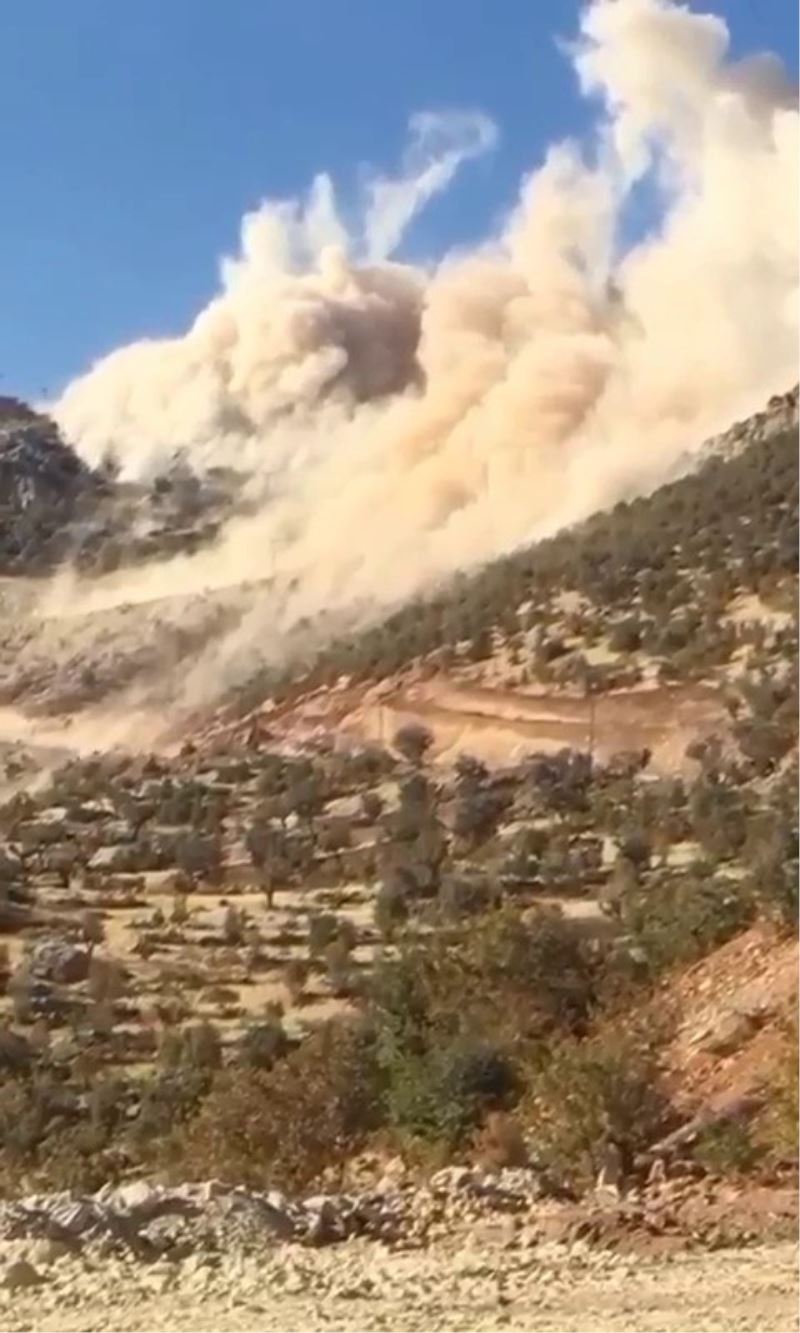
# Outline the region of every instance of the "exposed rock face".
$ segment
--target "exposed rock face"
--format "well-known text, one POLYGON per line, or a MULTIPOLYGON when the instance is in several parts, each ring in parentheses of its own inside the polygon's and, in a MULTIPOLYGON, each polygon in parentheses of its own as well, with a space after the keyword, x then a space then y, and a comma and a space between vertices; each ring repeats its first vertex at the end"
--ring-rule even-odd
POLYGON ((0 396, 0 573, 39 573, 70 557, 82 568, 98 572, 191 550, 217 537, 221 520, 240 504, 240 476, 235 471, 218 468, 199 479, 178 459, 149 485, 120 484, 111 470, 91 471, 62 437, 54 421, 15 398, 0 396))
POLYGON ((771 436, 783 431, 796 431, 800 420, 800 385, 796 385, 784 394, 775 395, 769 399, 764 409, 743 421, 736 423, 723 433, 707 442, 697 460, 701 463, 710 456, 733 457, 753 445, 757 445, 771 436))
POLYGON ((82 462, 61 437, 54 423, 14 398, 0 396, 0 572, 37 571, 48 567, 64 555, 68 547, 70 526, 79 516, 82 509, 90 509, 103 489, 102 482, 82 462))

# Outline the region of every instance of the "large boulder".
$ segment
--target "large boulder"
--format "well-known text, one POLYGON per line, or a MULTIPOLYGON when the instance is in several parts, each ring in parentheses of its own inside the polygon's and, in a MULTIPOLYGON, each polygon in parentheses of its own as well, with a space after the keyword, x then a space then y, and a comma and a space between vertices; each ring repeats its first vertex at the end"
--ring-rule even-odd
POLYGON ((24 820, 17 825, 14 832, 14 839, 22 847, 23 851, 31 851, 63 840, 65 831, 65 821, 63 815, 57 818, 53 817, 24 820))
POLYGON ((47 940, 38 945, 33 955, 31 966, 31 975, 36 978, 50 981, 57 984, 67 985, 82 982, 88 977, 91 955, 90 951, 66 941, 56 940, 47 940))

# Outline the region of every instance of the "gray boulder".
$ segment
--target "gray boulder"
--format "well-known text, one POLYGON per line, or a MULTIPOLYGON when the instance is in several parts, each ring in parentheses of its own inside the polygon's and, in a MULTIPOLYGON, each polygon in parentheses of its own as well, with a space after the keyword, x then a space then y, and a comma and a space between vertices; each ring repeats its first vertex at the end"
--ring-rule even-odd
POLYGON ((34 953, 31 965, 31 974, 34 978, 47 980, 56 984, 67 985, 82 982, 88 978, 91 955, 89 950, 72 944, 66 941, 48 940, 38 945, 34 953))

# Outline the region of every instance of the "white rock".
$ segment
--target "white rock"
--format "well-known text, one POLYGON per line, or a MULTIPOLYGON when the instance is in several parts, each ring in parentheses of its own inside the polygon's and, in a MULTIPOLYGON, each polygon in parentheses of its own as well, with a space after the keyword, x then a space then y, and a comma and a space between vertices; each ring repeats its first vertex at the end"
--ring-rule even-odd
POLYGON ((145 1181, 135 1181, 117 1188, 114 1195, 113 1200, 116 1206, 127 1211, 140 1207, 162 1196, 163 1191, 145 1181))

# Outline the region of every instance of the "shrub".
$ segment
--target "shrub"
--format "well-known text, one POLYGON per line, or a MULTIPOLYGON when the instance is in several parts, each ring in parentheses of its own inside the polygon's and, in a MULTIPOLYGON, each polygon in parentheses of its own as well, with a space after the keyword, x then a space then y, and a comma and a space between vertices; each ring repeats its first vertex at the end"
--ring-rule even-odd
POLYGON ((460 873, 445 875, 439 889, 439 905, 444 917, 450 920, 456 921, 487 911, 493 900, 493 890, 486 876, 472 874, 460 873))
POLYGON ((125 971, 121 964, 113 960, 93 955, 90 961, 87 988, 89 997, 95 1001, 113 1001, 118 999, 124 994, 126 986, 125 971))
POLYGON ((506 802, 497 792, 478 790, 467 790, 458 800, 453 818, 453 831, 456 836, 469 846, 474 847, 487 840, 495 833, 506 802))
POLYGON ((775 810, 766 810, 754 819, 749 830, 745 850, 745 858, 750 868, 750 886, 763 911, 788 929, 795 929, 798 921, 798 835, 791 816, 775 810))
POLYGON ((629 939, 640 950, 653 974, 673 964, 699 958, 751 924, 756 910, 752 895, 743 881, 705 874, 701 865, 684 872, 660 871, 649 877, 645 883, 629 885, 617 900, 616 909, 629 939))
POLYGON ((226 944, 233 947, 237 947, 243 943, 245 932, 245 921, 243 912, 232 903, 226 910, 223 923, 223 937, 226 944))
POLYGON ((601 1035, 590 1039, 563 1038, 552 1043, 539 1066, 531 1072, 531 1092, 525 1106, 531 1136, 539 1153, 547 1163, 579 1181, 596 1177, 603 1163, 604 1150, 610 1142, 620 1151, 624 1173, 631 1169, 635 1155, 671 1127, 672 1115, 668 1100, 659 1088, 659 1071, 654 1047, 634 1036, 601 1035))
POLYGON ((632 616, 618 622, 613 626, 609 638, 609 645, 612 651, 620 653, 629 653, 637 650, 641 643, 641 628, 638 621, 632 616))
POLYGON ((711 780, 701 779, 692 788, 689 801, 689 817, 693 833, 705 853, 721 860, 731 860, 742 848, 746 832, 746 808, 741 791, 716 779, 711 780))
POLYGON ((545 809, 564 817, 588 810, 588 795, 591 784, 591 760, 588 754, 566 748, 553 755, 538 755, 533 757, 530 766, 530 780, 535 790, 542 800, 545 809))
POLYGON ((402 756, 415 765, 420 765, 433 742, 433 736, 429 729, 419 724, 409 723, 399 728, 393 738, 393 744, 402 756))
POLYGON ((189 918, 188 896, 186 892, 180 888, 177 887, 173 895, 170 919, 174 925, 179 926, 186 924, 189 918))
POLYGON ((219 1031, 210 1021, 202 1021, 196 1024, 187 1026, 179 1030, 167 1029, 162 1040, 159 1052, 160 1063, 167 1069, 175 1069, 183 1067, 199 1070, 213 1070, 220 1067, 222 1060, 222 1047, 219 1031))
POLYGON ((351 958, 351 947, 346 936, 338 935, 327 947, 325 951, 325 961, 328 979, 334 994, 340 996, 348 994, 352 988, 353 980, 353 964, 351 958))
POLYGON ((98 912, 85 911, 81 917, 81 929, 83 940, 92 946, 104 942, 105 930, 101 916, 98 912))
POLYGON ((290 1002, 295 1006, 302 1003, 305 993, 309 972, 309 964, 305 959, 293 958, 288 960, 284 968, 284 979, 290 1002))
POLYGON ((519 1092, 518 1064, 526 1048, 556 1026, 578 1027, 586 1020, 593 998, 594 968, 570 927, 556 914, 541 912, 526 920, 507 909, 493 912, 469 929, 421 939, 392 959, 382 959, 374 972, 369 997, 369 1013, 375 1032, 389 1121, 404 1134, 451 1146, 462 1141, 488 1110, 507 1105, 519 1092))
POLYGON ((280 1021, 268 1021, 247 1026, 239 1042, 239 1058, 241 1063, 252 1069, 268 1070, 287 1053, 289 1046, 286 1034, 280 1021))
POLYGON ((460 753, 456 758, 454 764, 455 783, 458 794, 463 795, 480 790, 488 780, 489 772, 485 764, 480 760, 467 753, 460 753))
POLYGON ((541 861, 548 844, 548 831, 532 826, 524 826, 515 833, 502 867, 503 873, 511 879, 526 882, 534 882, 539 876, 541 861))
POLYGON ((473 1151, 477 1161, 484 1169, 495 1170, 507 1167, 523 1167, 529 1164, 529 1155, 524 1136, 518 1119, 504 1111, 490 1111, 473 1140, 473 1151))
POLYGON ((766 1110, 758 1123, 759 1139, 771 1157, 781 1162, 797 1162, 800 1149, 798 1141, 800 1122, 800 1047, 798 1041, 798 1021, 796 1013, 784 1026, 782 1049, 774 1064, 767 1082, 768 1099, 766 1110))
POLYGON ((162 1154, 172 1156, 175 1150, 175 1142, 185 1123, 198 1108, 209 1089, 213 1075, 210 1069, 182 1066, 156 1073, 141 1086, 139 1113, 132 1126, 131 1137, 136 1149, 146 1157, 162 1154))
POLYGON ((371 825, 377 822, 383 811, 384 803, 379 793, 372 791, 367 791, 362 794, 361 799, 361 805, 363 817, 367 824, 371 825))
POLYGON ((382 1068, 387 1083, 386 1100, 389 1121, 399 1132, 452 1148, 459 1144, 479 1121, 487 1108, 501 1106, 511 1099, 518 1088, 516 1072, 507 1054, 489 1041, 464 1033, 449 1037, 434 1035, 427 1049, 420 1053, 411 1048, 383 1045, 382 1068))
POLYGON ((309 954, 313 957, 321 956, 332 942, 336 939, 339 928, 339 923, 335 915, 331 913, 319 913, 310 916, 308 924, 308 944, 309 954))
POLYGON ((764 1152, 754 1140, 750 1127, 745 1120, 733 1118, 709 1126, 700 1131, 692 1149, 692 1158, 707 1171, 716 1174, 747 1174, 763 1159, 764 1152))
POLYGON ((220 840, 217 835, 203 836, 193 833, 179 839, 175 849, 175 858, 178 868, 183 871, 192 884, 201 879, 214 880, 218 873, 222 856, 220 840))
POLYGON ((219 1074, 211 1090, 186 1131, 175 1171, 179 1178, 206 1178, 211 1175, 228 1183, 298 1189, 309 1186, 356 1151, 381 1119, 378 1073, 369 1036, 361 1026, 338 1024, 318 1031, 270 1071, 233 1069, 219 1074))
POLYGON ((595 962, 571 924, 555 909, 539 909, 522 916, 512 908, 506 907, 487 915, 465 938, 462 946, 466 966, 476 979, 479 992, 498 996, 500 1007, 512 995, 523 999, 530 1025, 576 1027, 586 1021, 594 1002, 595 962))
POLYGON ((396 929, 407 921, 409 913, 407 889, 403 880, 396 873, 392 873, 383 882, 378 890, 374 902, 374 917, 376 926, 383 938, 390 941, 396 929))
POLYGON ((187 1064, 202 1069, 217 1069, 222 1063, 222 1048, 219 1030, 208 1020, 184 1028, 184 1059, 187 1064))

